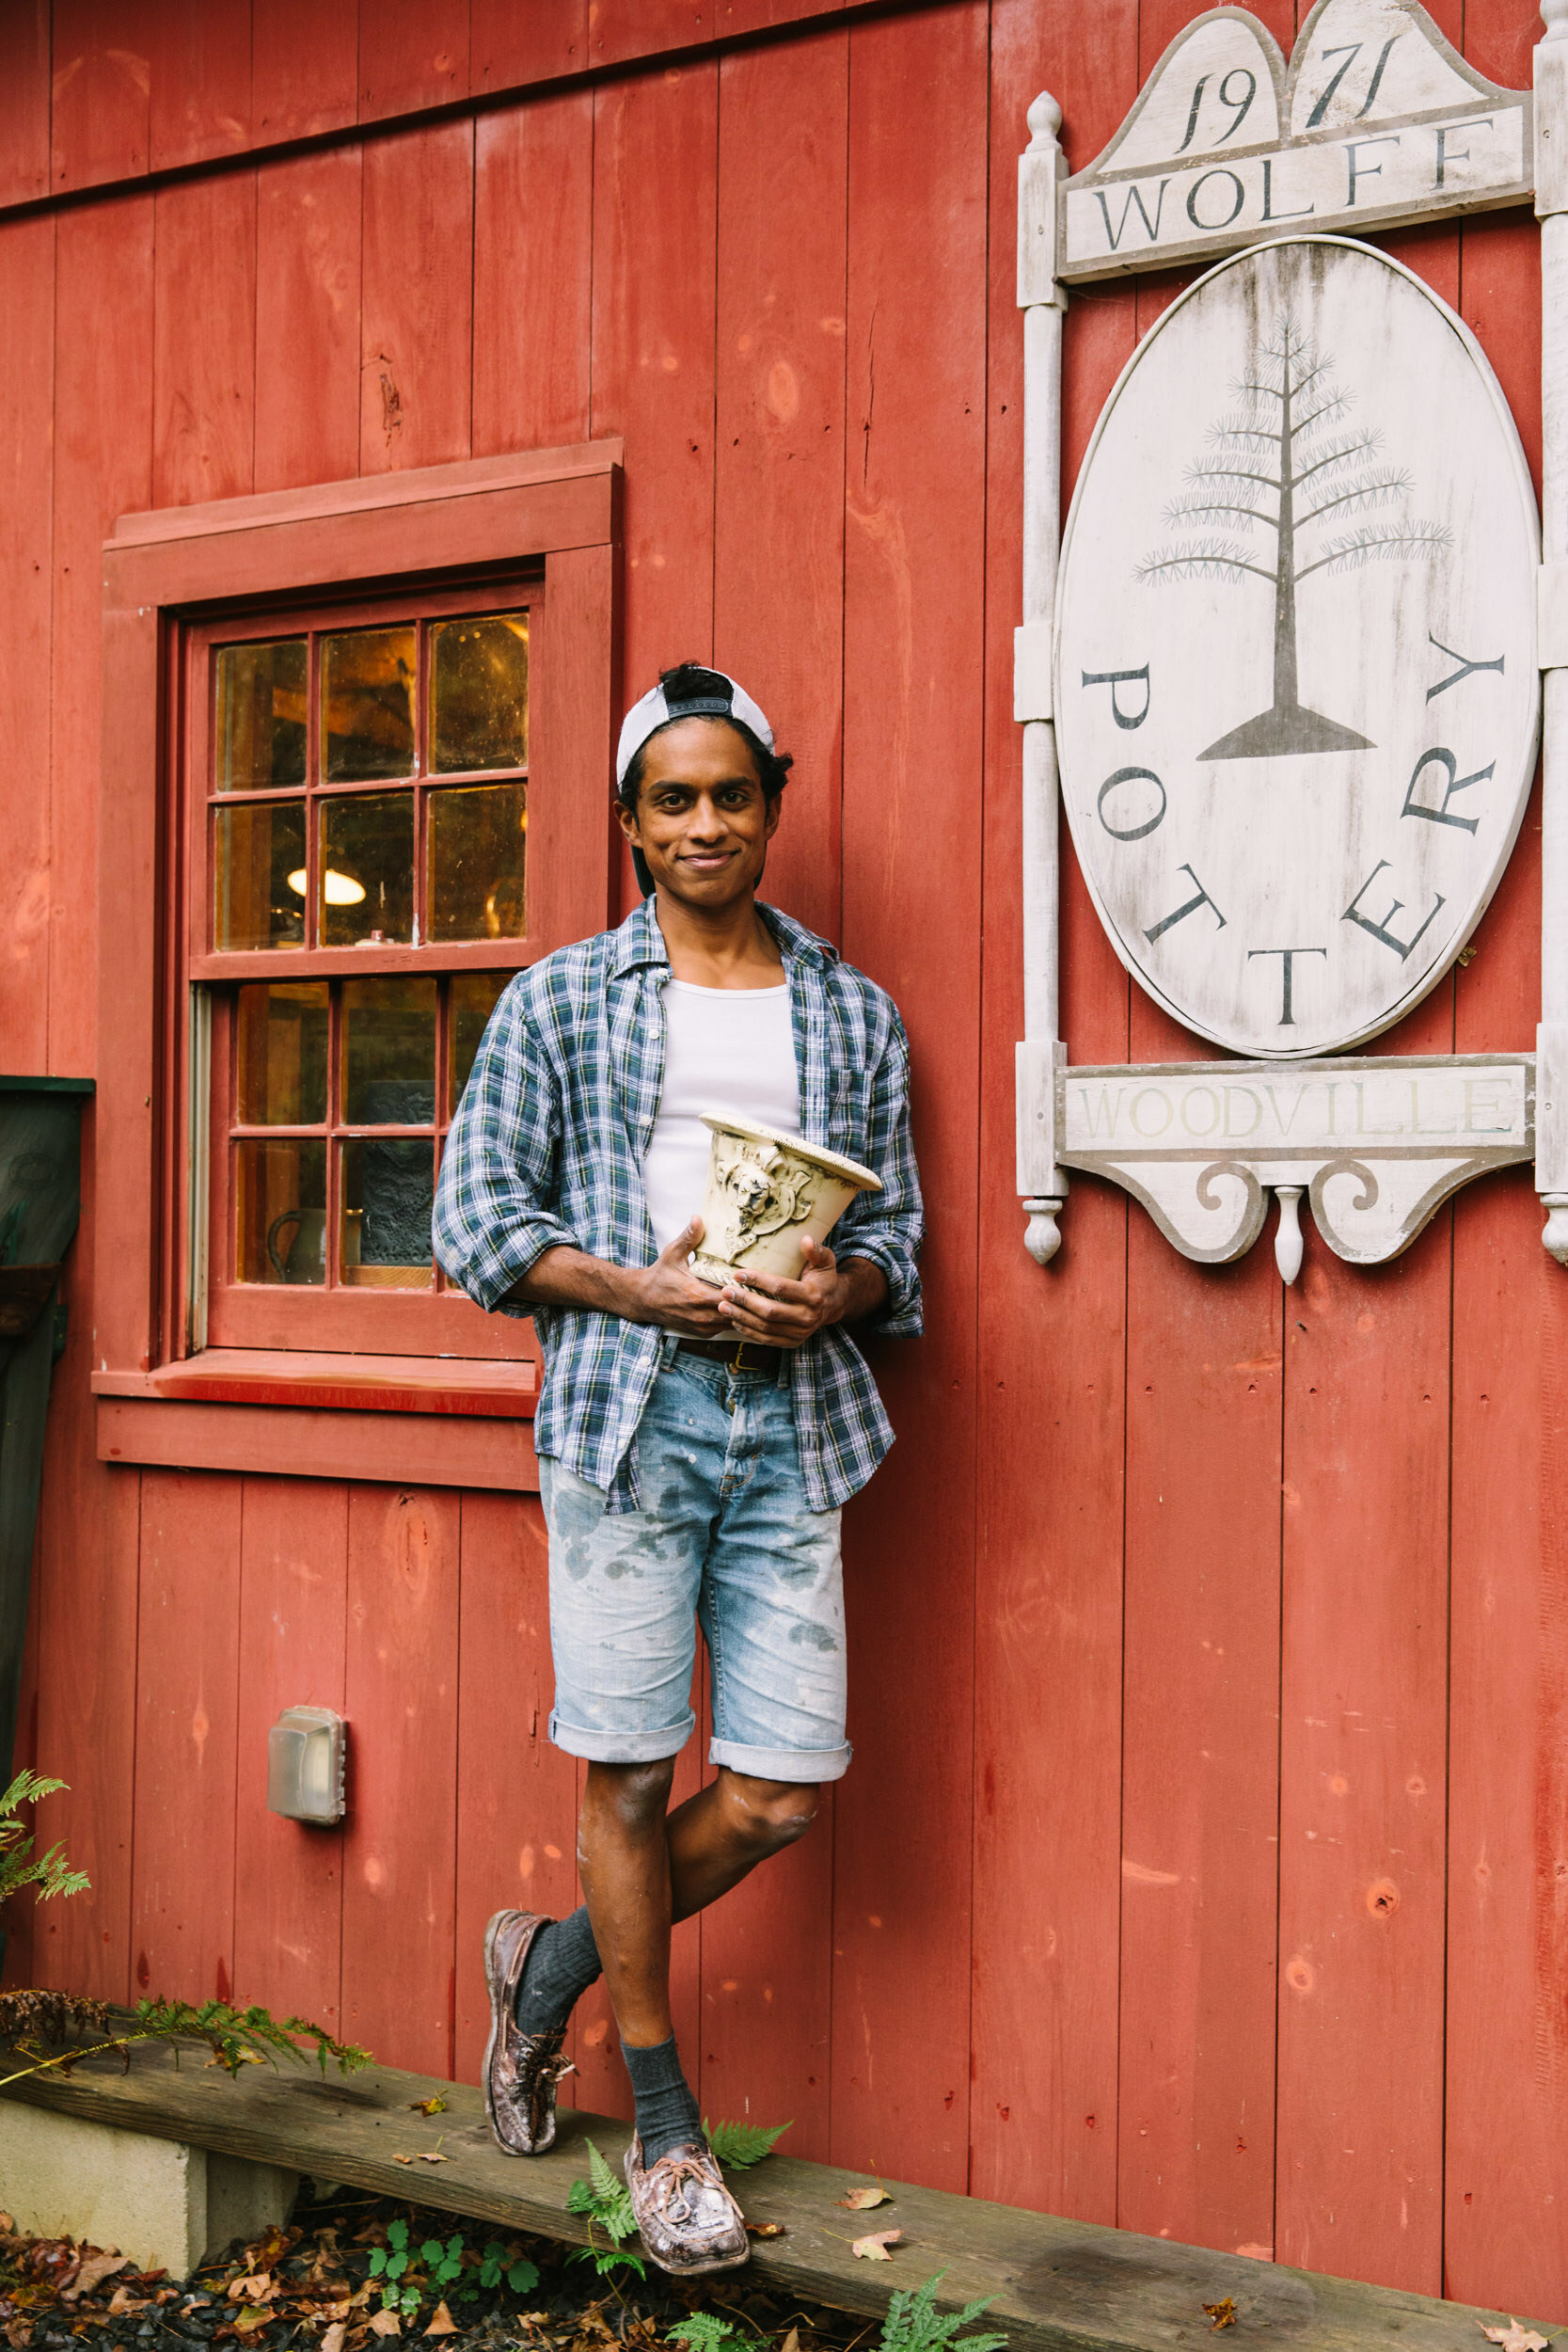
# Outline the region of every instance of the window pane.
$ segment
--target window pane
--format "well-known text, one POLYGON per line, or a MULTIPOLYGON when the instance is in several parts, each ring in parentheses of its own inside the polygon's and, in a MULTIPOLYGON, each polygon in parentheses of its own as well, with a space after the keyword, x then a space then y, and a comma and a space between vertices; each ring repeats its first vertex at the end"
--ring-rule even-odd
POLYGON ((417 659, 416 630, 412 628, 357 631, 330 636, 323 640, 324 768, 326 780, 347 782, 410 775, 414 771, 413 703, 417 659))
POLYGON ((307 644, 303 638, 265 644, 223 647, 217 655, 217 735, 215 779, 218 790, 302 785, 306 781, 307 644))
POLYGON ((439 773, 525 767, 528 755, 528 613, 522 612, 479 619, 465 618, 438 624, 433 632, 432 770, 439 773))
POLYGON ((346 1284, 390 1288, 431 1288, 433 1281, 431 1225, 434 1192, 434 1148, 431 1141, 408 1138, 353 1139, 342 1144, 342 1279, 346 1284))
POLYGON ((526 840, 525 787, 519 783, 431 792, 428 803, 430 936, 436 941, 524 936, 524 873, 526 840))
POLYGON ((326 799, 322 803, 318 921, 321 945, 331 946, 408 941, 412 938, 414 822, 414 795, 404 792, 326 799))
POLYGON ((346 981, 342 990, 343 1120, 349 1125, 422 1125, 434 1122, 437 983, 434 978, 390 977, 346 981))
POLYGON ((237 991, 237 1123, 244 1125, 308 1125, 325 1122, 327 1109, 328 991, 326 983, 249 984, 237 991))
POLYGON ((239 1281, 321 1286, 325 1279, 325 1207, 326 1145, 323 1139, 245 1141, 235 1146, 236 1271, 239 1281))
POLYGON ((454 1111, 467 1083, 485 1027, 499 997, 513 977, 509 972, 455 974, 450 984, 449 1015, 449 1104, 454 1111))
POLYGON ((215 895, 214 942, 218 950, 269 949, 301 945, 304 939, 305 881, 305 803, 250 804, 217 810, 214 820, 215 895))

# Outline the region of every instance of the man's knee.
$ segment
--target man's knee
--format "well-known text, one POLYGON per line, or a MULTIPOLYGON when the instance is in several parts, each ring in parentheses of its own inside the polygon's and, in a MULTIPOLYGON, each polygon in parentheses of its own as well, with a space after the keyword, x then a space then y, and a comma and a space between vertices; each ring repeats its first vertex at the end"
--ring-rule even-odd
POLYGON ((668 1806, 676 1759, 672 1757, 633 1764, 589 1763, 586 1811, 607 1813, 626 1835, 643 1834, 663 1821, 668 1806))
POLYGON ((818 1789, 811 1785, 762 1781, 726 1772, 726 1812, 733 1835, 743 1843, 766 1852, 775 1851, 801 1837, 812 1825, 817 1810, 818 1789))

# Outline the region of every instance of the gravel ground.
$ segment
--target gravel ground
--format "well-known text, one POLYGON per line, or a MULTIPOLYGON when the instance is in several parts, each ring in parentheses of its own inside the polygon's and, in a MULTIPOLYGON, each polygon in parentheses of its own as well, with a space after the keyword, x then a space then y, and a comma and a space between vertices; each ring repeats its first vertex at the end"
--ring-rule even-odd
POLYGON ((289 2227, 247 2248, 234 2247, 182 2285, 135 2270, 114 2254, 72 2242, 23 2237, 0 2214, 0 2329, 12 2347, 62 2348, 79 2341, 181 2352, 193 2345, 231 2344, 275 2352, 308 2344, 326 2352, 388 2352, 398 2336, 450 2338, 453 2347, 518 2347, 520 2352, 605 2352, 611 2344, 649 2352, 669 2343, 669 2327, 698 2311, 728 2318, 742 2342, 765 2352, 858 2352, 878 2335, 877 2324, 820 2307, 799 2308, 739 2273, 682 2287, 650 2266, 643 2280, 626 2267, 605 2280, 557 2242, 505 2233, 411 2204, 334 2188, 317 2196, 306 2182, 289 2227), (418 2308, 405 2313, 384 2310, 383 2263, 404 2244, 409 2259, 399 2290, 419 2289, 418 2308), (480 2282, 487 2254, 490 2274, 531 2266, 538 2276, 521 2289, 480 2282), (426 2248, 462 2265, 458 2277, 433 2282, 426 2248))

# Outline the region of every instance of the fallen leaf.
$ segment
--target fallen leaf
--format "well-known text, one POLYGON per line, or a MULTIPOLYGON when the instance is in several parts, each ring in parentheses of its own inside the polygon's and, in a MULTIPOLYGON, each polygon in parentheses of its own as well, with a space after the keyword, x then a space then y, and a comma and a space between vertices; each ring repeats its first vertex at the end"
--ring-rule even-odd
POLYGON ((445 2336, 458 2333, 457 2325, 451 2315, 448 2305, 444 2298, 438 2301, 429 2324, 423 2332, 425 2336, 445 2336))
POLYGON ((380 2338, 400 2336, 402 2332, 401 2321, 396 2313, 383 2309, 372 2316, 369 2323, 370 2331, 380 2338))
POLYGON ((758 2239, 771 2239, 783 2236, 786 2233, 784 2225, 775 2222, 766 2223, 758 2223, 748 2221, 745 2225, 748 2234, 758 2239))
POLYGON ((895 2229, 863 2236, 852 2243, 852 2255, 873 2261, 891 2261, 888 2248, 902 2241, 902 2230, 895 2229))
POLYGON ((425 2099, 410 2103, 411 2110, 422 2114, 428 2118, 446 2111, 449 2104, 441 2093, 437 2092, 425 2099))
MULTIPOLYGON (((261 2064, 264 2062, 260 2054, 242 2046, 234 2055, 235 2064, 261 2064)), ((231 2071, 229 2058, 223 2053, 216 2053, 205 2063, 208 2069, 217 2068, 231 2071)))
POLYGON ((891 2200, 880 2184, 858 2186, 837 2201, 845 2209, 855 2211, 870 2210, 891 2200))
POLYGON ((1235 2326, 1238 2320, 1233 2297, 1227 2296, 1217 2302, 1205 2304, 1203 2308, 1212 2320, 1212 2331, 1217 2331, 1235 2326))
POLYGON ((1507 2328, 1487 2328, 1481 2322, 1482 2332, 1490 2342, 1501 2347, 1503 2352, 1548 2352, 1549 2340, 1536 2331, 1524 2328, 1518 2321, 1511 2317, 1507 2328))
POLYGON ((62 2301, 73 2302, 86 2294, 91 2293, 104 2280, 129 2266, 127 2257, 111 2251, 86 2255, 71 2284, 62 2292, 62 2301))
POLYGON ((321 2339, 321 2352, 341 2352, 347 2331, 343 2321, 338 2320, 328 2326, 321 2339))
POLYGON ((450 2160, 438 2150, 406 2154, 394 2153, 392 2161, 404 2166, 410 2166, 417 2162, 435 2164, 450 2160))
POLYGON ((799 2328, 792 2328, 783 2345, 780 2352, 800 2352, 799 2328))
POLYGON ((150 2298, 141 2299, 134 2298, 128 2287, 121 2285, 114 2293, 107 2307, 108 2313, 118 2316, 140 2312, 149 2308, 150 2298))
POLYGON ((269 2325, 274 2315, 262 2306, 246 2302, 236 2313, 233 2326, 237 2333, 245 2334, 269 2325))

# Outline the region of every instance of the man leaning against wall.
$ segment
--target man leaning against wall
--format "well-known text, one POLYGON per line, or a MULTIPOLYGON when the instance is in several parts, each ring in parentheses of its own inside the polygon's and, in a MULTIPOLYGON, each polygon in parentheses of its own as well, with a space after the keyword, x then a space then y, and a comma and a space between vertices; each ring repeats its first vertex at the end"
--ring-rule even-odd
POLYGON ((617 752, 618 814, 646 897, 621 928, 546 957, 513 980, 496 1009, 451 1133, 436 1206, 436 1249, 447 1273, 483 1307, 533 1317, 545 1364, 534 1434, 548 1534, 555 1744, 589 1764, 578 1838, 586 1904, 562 1921, 505 1909, 490 1920, 483 1952, 493 2014, 483 2083, 492 2131, 509 2153, 538 2154, 552 2144, 565 2027, 578 1996, 604 1972, 636 2101, 626 2176, 645 2248, 663 2268, 687 2275, 745 2263, 746 2228, 713 2157, 676 2049, 670 2007, 670 1931, 810 1828, 819 1787, 849 1767, 839 1507, 872 1476, 893 1435, 852 1332, 919 1333, 921 1204, 908 1121, 908 1044, 893 1001, 821 940, 756 896, 790 767, 759 707, 732 678, 688 662, 669 672, 627 713, 617 752), (826 1246, 805 1241, 796 1279, 752 1273, 718 1291, 691 1271, 716 1107, 861 1161, 881 1184, 856 1196, 826 1246), (673 1759, 695 1727, 689 1695, 699 1626, 711 1659, 714 1781, 671 1812, 673 1759))

